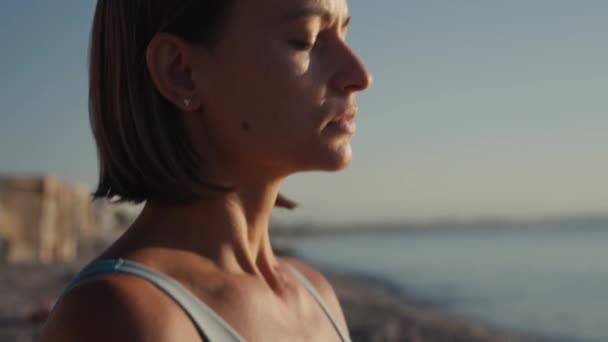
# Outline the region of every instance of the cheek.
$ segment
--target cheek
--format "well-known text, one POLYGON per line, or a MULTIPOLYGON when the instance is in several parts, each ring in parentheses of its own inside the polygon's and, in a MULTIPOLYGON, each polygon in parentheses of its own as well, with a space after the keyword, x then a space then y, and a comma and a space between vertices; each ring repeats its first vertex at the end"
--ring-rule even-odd
POLYGON ((315 70, 314 55, 284 49, 268 56, 263 60, 265 72, 261 83, 258 88, 252 90, 255 111, 250 112, 252 118, 244 119, 250 126, 251 138, 263 143, 267 146, 273 144, 272 148, 283 154, 299 155, 315 150, 319 143, 321 125, 328 114, 325 104, 326 87, 318 70, 315 70))
POLYGON ((284 159, 291 155, 296 156, 312 152, 318 143, 320 124, 327 113, 323 112, 324 86, 315 77, 313 58, 308 53, 299 53, 275 46, 271 48, 250 51, 246 59, 224 59, 214 71, 213 81, 208 94, 210 123, 208 128, 222 134, 213 134, 217 145, 223 147, 221 151, 240 155, 247 154, 261 158, 284 159))
POLYGON ((252 132, 262 130, 266 127, 275 127, 284 132, 303 126, 309 128, 311 120, 317 119, 314 114, 318 112, 318 108, 322 103, 319 93, 319 87, 315 86, 309 71, 310 60, 303 56, 295 56, 291 53, 284 51, 275 52, 269 51, 261 58, 250 61, 252 65, 247 68, 255 71, 246 73, 252 77, 241 82, 240 86, 248 84, 239 91, 245 93, 245 97, 248 104, 245 109, 243 120, 249 124, 252 132))
POLYGON ((292 70, 295 75, 300 77, 310 74, 311 60, 311 56, 307 53, 294 52, 292 51, 289 59, 287 63, 292 70))

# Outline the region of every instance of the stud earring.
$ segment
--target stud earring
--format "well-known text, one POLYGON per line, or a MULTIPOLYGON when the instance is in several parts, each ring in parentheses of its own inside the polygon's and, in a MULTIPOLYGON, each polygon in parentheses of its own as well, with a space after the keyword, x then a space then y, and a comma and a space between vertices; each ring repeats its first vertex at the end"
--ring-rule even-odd
POLYGON ((183 102, 185 107, 190 107, 190 106, 192 103, 193 102, 189 99, 184 99, 183 102))

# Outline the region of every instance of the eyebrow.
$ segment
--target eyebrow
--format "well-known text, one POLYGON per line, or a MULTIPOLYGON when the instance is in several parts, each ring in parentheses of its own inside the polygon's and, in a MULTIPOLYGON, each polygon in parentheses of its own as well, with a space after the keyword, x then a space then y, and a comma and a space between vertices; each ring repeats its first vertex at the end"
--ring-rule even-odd
MULTIPOLYGON (((305 8, 299 9, 292 12, 287 15, 287 18, 291 20, 296 20, 305 17, 321 17, 323 20, 328 21, 335 16, 331 12, 324 8, 320 7, 307 7, 305 8)), ((342 25, 342 29, 348 26, 351 20, 351 15, 347 16, 342 25)))

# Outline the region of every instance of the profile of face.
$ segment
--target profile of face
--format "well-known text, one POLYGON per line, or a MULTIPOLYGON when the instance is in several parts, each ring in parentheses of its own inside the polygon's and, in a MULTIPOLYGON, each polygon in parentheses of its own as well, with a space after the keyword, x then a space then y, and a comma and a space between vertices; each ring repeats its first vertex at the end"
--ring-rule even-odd
POLYGON ((272 174, 282 176, 305 170, 339 170, 349 165, 352 158, 351 140, 355 131, 356 93, 370 87, 371 75, 346 42, 349 14, 346 0, 236 0, 220 40, 212 50, 202 46, 194 46, 187 58, 188 82, 178 91, 173 91, 174 103, 184 110, 192 138, 214 165, 222 165, 223 171, 272 174), (181 103, 187 98, 187 105, 181 103))

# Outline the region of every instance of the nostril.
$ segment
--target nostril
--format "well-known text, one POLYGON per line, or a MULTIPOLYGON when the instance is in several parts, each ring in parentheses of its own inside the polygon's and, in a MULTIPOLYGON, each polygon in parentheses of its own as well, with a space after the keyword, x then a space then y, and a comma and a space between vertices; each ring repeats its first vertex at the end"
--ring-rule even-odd
POLYGON ((368 89, 373 83, 373 77, 371 73, 366 67, 360 60, 357 60, 357 65, 359 72, 359 76, 360 78, 358 84, 359 82, 360 91, 363 90, 368 89))
POLYGON ((373 78, 371 74, 366 70, 362 69, 358 75, 353 75, 350 82, 343 87, 343 91, 353 92, 366 90, 371 86, 373 82, 373 78))
POLYGON ((356 55, 352 54, 352 58, 351 63, 347 66, 334 76, 334 84, 339 91, 344 92, 354 92, 366 90, 372 85, 373 81, 372 75, 362 62, 358 59, 356 55))

